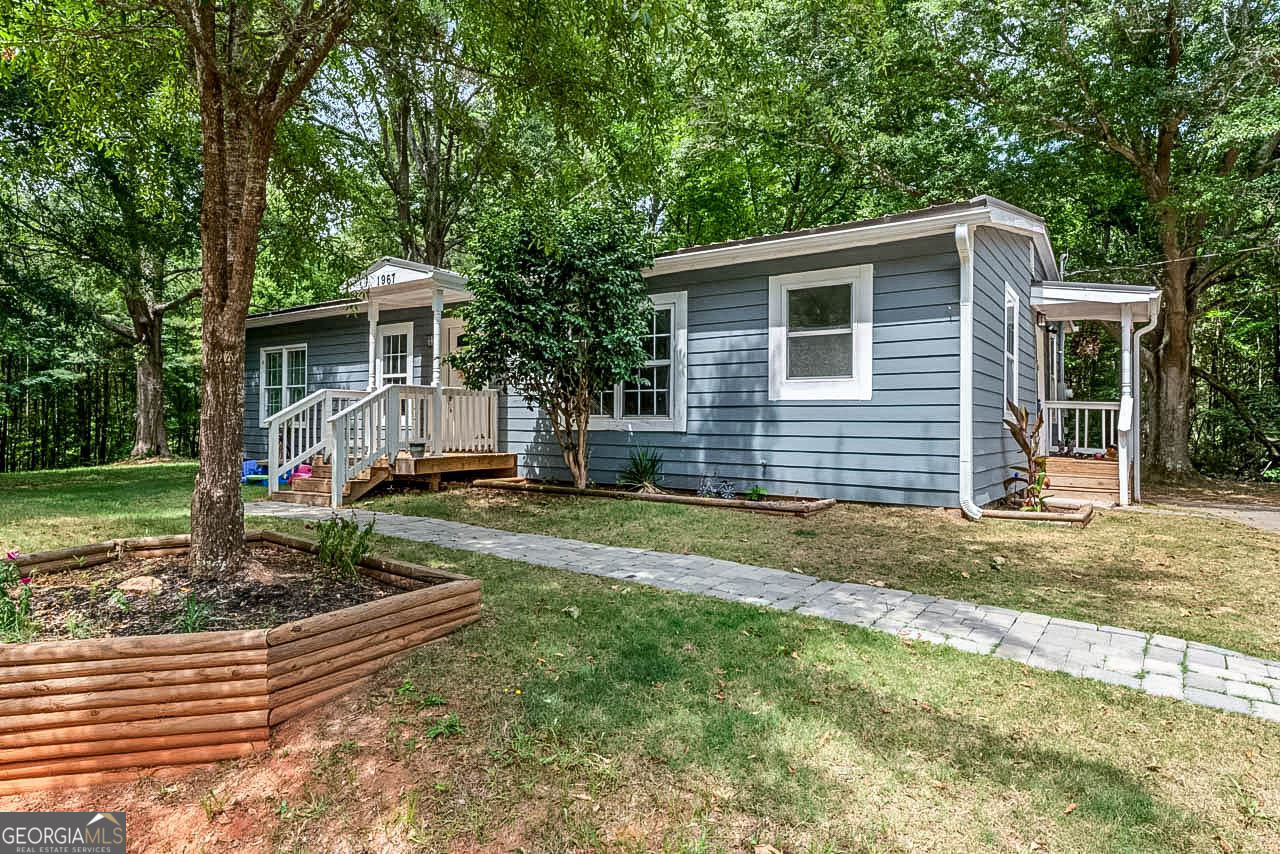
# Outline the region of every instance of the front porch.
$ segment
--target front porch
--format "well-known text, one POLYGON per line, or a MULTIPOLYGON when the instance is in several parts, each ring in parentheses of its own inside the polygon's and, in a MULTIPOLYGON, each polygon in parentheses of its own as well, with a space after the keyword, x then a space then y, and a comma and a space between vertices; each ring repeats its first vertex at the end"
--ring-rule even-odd
POLYGON ((1040 435, 1041 453, 1046 456, 1049 495, 1123 507, 1141 500, 1141 369, 1133 355, 1139 352, 1141 337, 1155 327, 1161 293, 1153 288, 1111 284, 1044 281, 1033 285, 1032 305, 1037 317, 1037 387, 1045 424, 1040 435), (1075 400, 1065 380, 1066 337, 1080 321, 1093 320, 1115 325, 1120 345, 1118 400, 1075 400))
POLYGON ((461 342, 461 321, 445 317, 446 307, 470 299, 460 276, 431 268, 415 269, 399 263, 372 268, 366 275, 365 300, 355 308, 363 308, 368 318, 368 381, 366 389, 326 388, 316 390, 267 418, 267 479, 269 496, 298 503, 336 507, 360 498, 378 486, 392 480, 413 480, 435 488, 445 476, 490 476, 515 474, 515 455, 500 452, 498 445, 498 390, 467 390, 444 360, 461 342), (428 368, 416 349, 413 322, 381 322, 389 311, 421 308, 430 305, 432 330, 428 368), (280 490, 280 477, 294 473, 287 491, 280 490), (296 476, 302 465, 310 465, 309 476, 296 476), (430 383, 420 383, 417 378, 429 369, 430 383))

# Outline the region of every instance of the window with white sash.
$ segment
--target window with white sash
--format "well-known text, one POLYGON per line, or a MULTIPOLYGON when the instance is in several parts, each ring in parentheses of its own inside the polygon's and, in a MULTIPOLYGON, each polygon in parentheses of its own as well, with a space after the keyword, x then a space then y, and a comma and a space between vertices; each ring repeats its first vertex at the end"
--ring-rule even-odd
POLYGON ((260 353, 259 389, 260 421, 265 424, 267 418, 305 397, 307 393, 307 348, 305 344, 261 348, 260 353))
POLYGON ((872 264, 770 276, 769 309, 769 400, 863 400, 871 398, 873 279, 872 264))
POLYGON ((647 358, 635 378, 600 394, 594 403, 589 426, 593 429, 616 429, 684 431, 686 418, 687 330, 687 294, 683 292, 650 295, 653 307, 642 342, 647 358))
POLYGON ((1019 405, 1018 381, 1019 373, 1020 301, 1016 291, 1006 283, 1004 309, 1004 390, 1005 400, 1019 405))

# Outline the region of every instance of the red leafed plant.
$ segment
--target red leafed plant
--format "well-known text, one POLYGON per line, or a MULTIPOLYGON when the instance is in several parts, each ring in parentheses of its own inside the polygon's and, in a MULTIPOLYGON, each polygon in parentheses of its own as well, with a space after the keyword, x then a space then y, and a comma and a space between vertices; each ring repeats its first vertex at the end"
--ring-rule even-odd
POLYGON ((1010 414, 1005 417, 1003 423, 1025 456, 1026 465, 1012 467, 1013 475, 1003 482, 1006 489, 1019 484, 1018 498, 1022 510, 1043 512, 1046 508, 1043 500, 1048 496, 1049 479, 1045 468, 1047 457, 1039 453, 1041 431, 1043 427, 1043 412, 1038 412, 1033 425, 1027 409, 1010 401, 1005 401, 1010 414))

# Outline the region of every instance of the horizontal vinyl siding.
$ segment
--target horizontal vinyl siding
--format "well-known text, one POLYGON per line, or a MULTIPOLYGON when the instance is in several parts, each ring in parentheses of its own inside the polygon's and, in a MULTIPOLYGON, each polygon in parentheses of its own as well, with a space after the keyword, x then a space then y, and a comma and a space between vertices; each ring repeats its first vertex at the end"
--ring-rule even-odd
POLYGON ((1027 407, 1033 419, 1037 408, 1035 374, 1035 329, 1030 306, 1031 270, 1030 239, 990 228, 979 228, 976 233, 974 259, 975 309, 974 374, 974 490, 977 503, 983 505, 1002 498, 1006 493, 1003 481, 1012 474, 1010 467, 1024 461, 1021 452, 1003 424, 1007 412, 1004 394, 1004 298, 1006 282, 1016 290, 1020 300, 1019 403, 1027 407))
MULTIPOLYGON (((667 485, 693 489, 705 476, 731 480, 740 491, 758 483, 774 495, 803 495, 889 503, 955 505, 958 486, 958 321, 959 275, 954 239, 942 237, 670 275, 649 280, 651 292, 688 291, 688 401, 686 433, 591 431, 590 477, 610 484, 625 465, 631 446, 650 446, 662 452, 667 485), (768 280, 771 275, 864 263, 874 264, 872 398, 865 401, 768 401, 768 280)), ((562 480, 568 476, 548 424, 514 395, 506 397, 502 413, 507 450, 519 453, 521 474, 562 480)))
MULTIPOLYGON (((264 460, 267 455, 266 430, 260 426, 259 412, 260 374, 260 352, 261 348, 302 344, 307 344, 307 393, 325 388, 364 389, 368 384, 368 321, 364 314, 333 317, 246 329, 244 456, 264 460)), ((418 382, 430 382, 433 322, 431 308, 387 310, 380 313, 379 324, 413 321, 413 355, 418 382)))

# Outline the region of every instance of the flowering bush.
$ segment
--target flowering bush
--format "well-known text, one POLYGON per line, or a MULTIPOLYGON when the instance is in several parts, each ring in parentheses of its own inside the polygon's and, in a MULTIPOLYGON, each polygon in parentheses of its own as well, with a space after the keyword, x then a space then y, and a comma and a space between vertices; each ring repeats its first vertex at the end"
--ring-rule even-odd
POLYGON ((29 639, 34 631, 34 623, 31 618, 31 576, 22 575, 16 562, 21 553, 15 550, 7 553, 3 562, 0 562, 0 637, 5 642, 20 642, 29 639))

